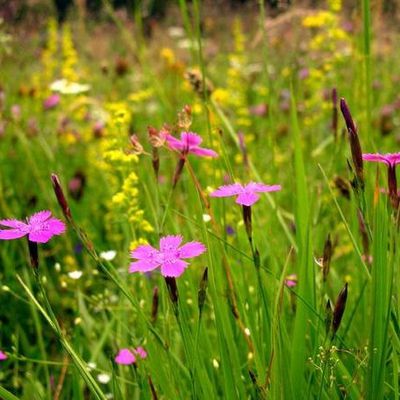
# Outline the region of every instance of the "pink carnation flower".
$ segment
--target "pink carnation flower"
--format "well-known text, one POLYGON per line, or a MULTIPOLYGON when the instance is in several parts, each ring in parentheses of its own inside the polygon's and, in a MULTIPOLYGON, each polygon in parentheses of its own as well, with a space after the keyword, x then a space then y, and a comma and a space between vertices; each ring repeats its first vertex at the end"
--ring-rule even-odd
POLYGON ((34 214, 28 218, 26 223, 15 219, 10 219, 0 220, 0 226, 6 227, 11 229, 0 229, 0 240, 8 240, 17 239, 27 235, 30 242, 44 243, 48 242, 53 236, 62 234, 66 228, 64 223, 58 219, 52 217, 51 211, 45 210, 46 211, 41 211, 34 214))
POLYGON ((147 358, 147 353, 144 349, 144 348, 140 346, 136 348, 135 351, 136 354, 140 356, 139 357, 143 359, 147 358))
POLYGON ((124 349, 126 348, 120 350, 115 358, 115 362, 122 365, 130 365, 136 362, 136 358, 134 354, 128 349, 124 349))
POLYGON ((385 154, 375 153, 362 154, 363 160, 367 161, 378 162, 386 163, 388 166, 392 166, 392 167, 400 163, 400 153, 387 153, 385 154))
POLYGON ((182 260, 183 259, 195 257, 206 251, 205 246, 199 242, 190 242, 180 246, 183 239, 180 235, 170 235, 160 239, 160 250, 158 250, 149 245, 141 245, 131 252, 131 257, 139 261, 135 261, 130 264, 129 273, 140 272, 149 272, 161 266, 161 274, 165 277, 179 277, 184 271, 188 264, 187 262, 182 260))
POLYGON ((8 357, 4 352, 0 351, 0 361, 6 360, 8 357))
POLYGON ((200 147, 200 145, 202 142, 202 138, 198 135, 194 133, 190 132, 182 132, 180 140, 169 134, 166 135, 166 141, 170 148, 178 151, 184 154, 194 154, 203 157, 218 157, 218 154, 213 150, 200 147))
POLYGON ((250 206, 257 202, 260 196, 257 193, 278 191, 282 189, 280 185, 271 185, 271 186, 260 183, 251 182, 244 186, 238 183, 227 185, 222 186, 210 194, 211 197, 224 197, 237 196, 236 203, 246 206, 250 206))
POLYGON ((60 95, 56 94, 52 94, 44 100, 43 105, 44 109, 47 110, 54 108, 59 104, 61 97, 60 99, 60 95))

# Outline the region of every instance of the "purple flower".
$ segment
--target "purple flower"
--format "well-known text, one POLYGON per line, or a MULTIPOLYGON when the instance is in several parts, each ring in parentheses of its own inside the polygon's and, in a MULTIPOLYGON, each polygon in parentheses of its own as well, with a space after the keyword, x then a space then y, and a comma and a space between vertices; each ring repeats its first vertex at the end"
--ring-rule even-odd
POLYGON ((394 166, 399 163, 400 163, 400 153, 388 153, 384 154, 376 153, 368 153, 362 155, 363 160, 367 161, 376 162, 380 162, 385 163, 389 166, 394 166))
POLYGON ((59 104, 60 100, 60 95, 58 94, 52 94, 44 100, 43 105, 43 106, 45 110, 49 110, 56 107, 59 104))
POLYGON ((136 358, 134 354, 128 349, 124 349, 126 348, 120 350, 115 358, 115 362, 122 365, 130 365, 136 362, 136 358))
POLYGON ((0 220, 0 226, 6 227, 12 229, 0 229, 0 240, 8 240, 17 239, 27 235, 30 242, 44 243, 48 242, 53 236, 62 234, 66 228, 64 223, 58 219, 52 217, 51 211, 45 210, 46 211, 41 211, 34 214, 28 218, 26 223, 15 219, 10 219, 0 220))
POLYGON ((281 190, 281 185, 267 185, 260 183, 251 182, 244 186, 242 184, 236 183, 222 186, 210 194, 211 197, 222 197, 237 196, 236 203, 246 206, 251 206, 259 200, 259 195, 256 193, 277 191, 281 190))
POLYGON ((3 361, 7 359, 8 357, 5 353, 0 350, 0 361, 3 361))
POLYGON ((131 252, 131 257, 138 260, 133 262, 131 262, 129 270, 130 273, 139 272, 147 272, 156 269, 157 267, 161 267, 161 274, 165 277, 179 277, 184 271, 188 264, 187 262, 182 260, 183 259, 195 257, 206 251, 205 247, 202 243, 193 241, 180 246, 183 239, 181 235, 169 235, 160 239, 160 250, 158 250, 149 245, 141 245, 131 252))
POLYGON ((202 142, 202 138, 198 135, 194 133, 190 132, 182 132, 180 140, 169 134, 166 135, 166 141, 171 149, 176 150, 180 152, 184 155, 189 154, 195 154, 202 157, 218 157, 218 154, 213 150, 200 147, 200 145, 202 142))

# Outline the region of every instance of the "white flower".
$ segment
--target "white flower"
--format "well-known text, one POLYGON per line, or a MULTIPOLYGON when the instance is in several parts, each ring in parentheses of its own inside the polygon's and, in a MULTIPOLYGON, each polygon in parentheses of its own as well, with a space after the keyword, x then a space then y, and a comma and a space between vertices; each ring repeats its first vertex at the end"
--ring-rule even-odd
POLYGON ((108 261, 112 261, 116 256, 117 252, 114 250, 108 250, 110 251, 105 251, 100 253, 100 257, 105 260, 108 261))
POLYGON ((76 280, 80 279, 83 273, 82 271, 77 270, 75 271, 68 272, 68 276, 72 279, 76 280))
POLYGON ((184 28, 176 26, 172 26, 170 27, 169 27, 167 31, 168 31, 169 36, 173 38, 180 38, 184 36, 185 34, 184 28))
POLYGON ((87 368, 89 371, 95 369, 96 369, 97 365, 95 362, 91 362, 87 363, 87 368))
POLYGON ((111 380, 111 376, 108 374, 104 373, 97 375, 97 380, 101 383, 106 384, 111 380))
POLYGON ((208 214, 203 214, 202 217, 204 222, 206 223, 210 221, 211 221, 211 216, 208 214))
POLYGON ((55 92, 58 92, 62 94, 78 94, 86 92, 90 89, 90 85, 86 84, 82 84, 75 82, 70 82, 65 79, 55 80, 50 86, 50 89, 55 92))

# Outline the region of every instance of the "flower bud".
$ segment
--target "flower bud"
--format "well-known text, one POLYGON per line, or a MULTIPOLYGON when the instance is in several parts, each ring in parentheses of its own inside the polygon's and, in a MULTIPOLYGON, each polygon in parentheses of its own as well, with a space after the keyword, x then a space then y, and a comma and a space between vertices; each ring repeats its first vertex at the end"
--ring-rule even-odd
POLYGON ((59 179, 57 175, 53 173, 51 176, 53 187, 57 200, 62 210, 65 217, 69 223, 72 219, 72 216, 68 203, 66 199, 59 179))
POLYGON ((203 273, 202 280, 201 278, 198 294, 198 305, 200 317, 202 314, 203 307, 206 299, 206 294, 208 283, 208 268, 206 267, 203 273))
POLYGON ((132 145, 134 154, 139 155, 143 153, 144 152, 144 148, 143 147, 140 143, 136 134, 134 134, 130 136, 130 142, 132 145))
POLYGON ((353 163, 358 183, 359 183, 362 190, 364 187, 363 160, 361 147, 356 127, 352 118, 350 111, 344 98, 341 98, 340 103, 341 111, 345 120, 347 128, 349 135, 350 145, 352 156, 353 163))
POLYGON ((339 294, 337 299, 335 305, 333 312, 332 325, 332 338, 333 338, 340 326, 341 321, 344 313, 347 300, 348 288, 348 284, 347 281, 344 287, 339 294))

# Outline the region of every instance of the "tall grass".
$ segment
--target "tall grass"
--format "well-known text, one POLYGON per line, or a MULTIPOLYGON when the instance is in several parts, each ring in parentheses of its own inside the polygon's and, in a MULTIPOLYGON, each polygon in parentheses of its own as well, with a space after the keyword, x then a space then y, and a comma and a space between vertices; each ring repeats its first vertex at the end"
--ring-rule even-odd
MULTIPOLYGON (((22 51, 4 59, 0 72, 0 81, 7 97, 0 106, 0 120, 8 124, 0 141, 0 218, 23 218, 37 210, 48 209, 68 222, 68 232, 40 246, 39 271, 31 269, 25 241, 0 241, 0 349, 9 357, 0 364, 0 397, 6 399, 119 399, 160 398, 229 399, 260 398, 283 399, 399 398, 398 380, 400 341, 398 285, 398 212, 386 196, 386 165, 376 173, 372 165, 364 164, 365 190, 354 179, 347 135, 332 136, 332 104, 323 101, 322 90, 336 88, 340 96, 346 96, 356 122, 364 122, 358 132, 364 152, 373 152, 372 146, 396 152, 394 136, 381 137, 374 122, 382 102, 394 101, 396 90, 386 87, 383 96, 372 102, 376 58, 372 44, 370 1, 363 0, 362 31, 350 38, 353 44, 363 41, 363 75, 356 74, 360 65, 332 62, 325 77, 317 74, 318 66, 312 47, 300 51, 288 40, 292 53, 281 48, 263 22, 269 11, 261 1, 251 19, 242 18, 243 38, 231 36, 231 16, 210 20, 203 2, 181 0, 175 10, 184 29, 185 51, 166 39, 169 21, 154 26, 155 39, 145 38, 146 20, 138 7, 135 11, 135 42, 131 29, 105 1, 105 11, 116 31, 100 33, 112 41, 101 72, 98 59, 87 51, 92 25, 77 46, 81 64, 92 87, 85 97, 64 96, 55 110, 43 111, 39 89, 32 97, 21 95, 32 80, 32 74, 43 68, 23 41, 16 40, 22 51), (182 234, 185 241, 202 241, 208 251, 191 262, 185 273, 176 279, 176 288, 158 272, 147 274, 128 274, 129 251, 143 239, 154 246, 166 235, 182 234), (184 125, 202 136, 204 147, 215 149, 221 157, 214 160, 189 155, 174 189, 172 182, 180 156, 165 146, 158 148, 160 167, 158 179, 153 172, 155 149, 148 143, 147 126, 159 129, 165 123, 176 137, 184 125), (211 191, 226 183, 253 181, 282 185, 282 192, 264 194, 252 207, 252 240, 242 220, 242 210, 233 198, 210 198, 211 191), (133 170, 137 176, 136 183, 122 190, 137 199, 138 218, 129 222, 129 211, 118 207, 117 185, 126 182, 133 170), (115 363, 118 349, 144 347, 149 355, 130 366, 115 363), (128 135, 136 133, 145 151, 124 166, 106 158, 110 147, 124 160, 134 151, 128 135), (93 137, 90 118, 107 111, 110 116, 103 133, 93 137), (56 171, 72 214, 54 195, 49 175, 56 171), (108 103, 124 102, 133 116, 127 127, 120 123, 123 106, 114 115, 108 103), (126 58, 131 71, 119 77, 112 64, 115 53, 126 58), (328 236, 332 241, 333 252, 329 273, 324 274, 326 260, 320 260, 328 236), (88 179, 80 199, 71 181, 78 170, 88 179), (293 61, 315 72, 310 81, 299 77, 300 69, 293 61), (231 77, 241 81, 244 95, 235 98, 231 77), (248 109, 268 101, 268 112, 252 113, 248 109), (227 25, 227 31, 212 35, 213 23, 227 25), (37 132, 31 134, 27 123, 30 117, 36 118, 37 132), (116 250, 115 260, 104 259, 105 250, 116 250), (212 40, 221 47, 217 54, 210 56, 212 40), (153 232, 141 228, 142 220, 150 221, 153 232), (252 49, 250 35, 263 38, 252 49), (20 117, 11 108, 16 103, 22 108, 20 117), (189 71, 192 75, 192 89, 184 76, 189 71), (363 87, 364 100, 353 87, 363 87), (337 176, 342 177, 342 191, 338 190, 337 176), (176 115, 187 104, 185 117, 176 115), (82 278, 74 279, 76 269, 82 272, 82 278), (239 140, 238 131, 244 133, 244 144, 239 140)), ((379 67, 388 75, 395 56, 379 67)), ((292 37, 305 35, 305 27, 293 28, 292 37)), ((346 126, 340 118, 338 133, 346 126)))

